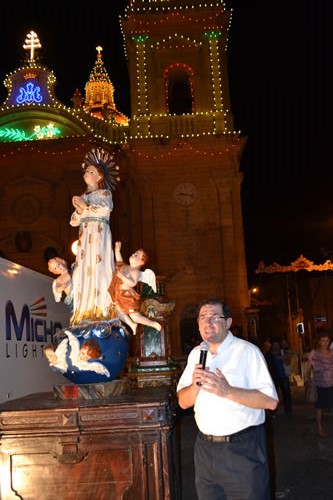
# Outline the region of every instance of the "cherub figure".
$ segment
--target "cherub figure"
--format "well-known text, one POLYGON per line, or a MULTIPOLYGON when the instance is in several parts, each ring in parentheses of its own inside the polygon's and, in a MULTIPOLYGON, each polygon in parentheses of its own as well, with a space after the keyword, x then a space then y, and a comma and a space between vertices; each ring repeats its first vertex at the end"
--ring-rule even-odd
POLYGON ((43 352, 48 361, 49 365, 52 369, 56 371, 60 371, 61 373, 65 373, 68 369, 68 364, 66 359, 68 347, 68 339, 66 338, 59 343, 57 347, 53 344, 48 344, 43 348, 43 352))
POLYGON ((110 376, 109 370, 101 363, 96 360, 102 359, 100 346, 97 340, 93 339, 86 339, 80 346, 80 340, 71 332, 65 329, 64 333, 68 336, 60 342, 56 348, 53 344, 49 344, 44 347, 43 351, 52 369, 64 373, 69 370, 92 371, 99 374, 110 376))
POLYGON ((150 319, 140 313, 140 304, 141 296, 133 289, 139 281, 143 281, 148 282, 145 278, 144 273, 148 272, 147 274, 150 278, 149 285, 156 289, 155 279, 151 282, 151 277, 155 278, 155 274, 151 270, 141 271, 141 268, 148 262, 148 257, 146 253, 143 249, 139 249, 129 257, 129 264, 124 264, 121 252, 121 241, 115 242, 115 250, 116 270, 113 275, 110 290, 111 296, 116 308, 117 317, 131 328, 134 336, 136 333, 137 325, 140 324, 152 327, 160 332, 162 328, 161 324, 156 321, 150 319))
POLYGON ((73 333, 68 330, 65 330, 65 334, 67 335, 70 349, 69 350, 69 358, 71 363, 74 368, 77 368, 81 371, 93 371, 96 373, 110 377, 110 371, 100 362, 96 359, 102 359, 100 346, 97 340, 93 339, 89 339, 84 341, 81 346, 78 338, 73 333))
POLYGON ((70 274, 68 270, 67 264, 65 260, 59 257, 53 257, 48 262, 48 269, 52 274, 60 275, 52 282, 52 289, 54 297, 56 302, 60 302, 62 298, 63 292, 66 296, 64 302, 68 307, 71 313, 73 308, 73 294, 72 279, 70 274))

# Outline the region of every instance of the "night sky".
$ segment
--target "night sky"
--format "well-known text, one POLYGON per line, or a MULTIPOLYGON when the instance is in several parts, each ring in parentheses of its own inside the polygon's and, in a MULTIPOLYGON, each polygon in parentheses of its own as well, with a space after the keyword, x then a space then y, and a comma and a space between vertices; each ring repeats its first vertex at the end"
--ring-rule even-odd
MULTIPOLYGON (((333 257, 333 209, 332 194, 333 166, 331 155, 333 106, 332 101, 332 70, 333 66, 332 49, 333 2, 329 0, 298 0, 273 2, 269 0, 227 0, 226 6, 234 9, 228 49, 231 104, 236 129, 248 138, 241 165, 244 176, 242 192, 246 251, 250 278, 259 261, 289 263, 302 254, 318 263, 333 257)), ((53 71, 57 79, 56 96, 67 106, 76 88, 82 93, 96 59, 96 45, 103 46, 103 62, 115 87, 115 102, 118 110, 130 116, 129 81, 118 18, 130 0, 110 0, 84 6, 81 2, 51 3, 31 1, 23 5, 7 3, 2 5, 0 23, 0 82, 21 64, 26 54, 22 46, 28 32, 33 29, 38 35, 43 48, 39 52, 43 63, 53 71)), ((6 88, 0 83, 0 103, 6 98, 6 88)))

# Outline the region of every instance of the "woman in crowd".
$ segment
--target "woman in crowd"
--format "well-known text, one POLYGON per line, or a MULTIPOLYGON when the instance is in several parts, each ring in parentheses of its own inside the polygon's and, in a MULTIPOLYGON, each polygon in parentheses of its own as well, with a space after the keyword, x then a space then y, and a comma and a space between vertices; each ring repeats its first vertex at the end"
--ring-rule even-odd
POLYGON ((318 335, 318 340, 317 347, 309 353, 307 367, 307 380, 309 381, 313 375, 314 382, 317 389, 317 399, 315 403, 316 420, 318 435, 324 439, 328 436, 323 427, 323 415, 324 411, 333 408, 333 351, 329 348, 331 341, 330 334, 325 330, 321 330, 318 335))

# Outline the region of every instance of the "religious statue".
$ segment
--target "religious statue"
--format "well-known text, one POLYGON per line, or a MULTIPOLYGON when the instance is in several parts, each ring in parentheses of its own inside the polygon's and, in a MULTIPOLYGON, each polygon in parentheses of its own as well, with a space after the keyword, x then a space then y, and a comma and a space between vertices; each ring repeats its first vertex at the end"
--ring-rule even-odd
POLYGON ((50 259, 48 267, 51 272, 60 276, 52 284, 55 300, 59 301, 64 297, 71 313, 69 325, 57 334, 57 347, 47 346, 44 352, 51 368, 59 371, 72 382, 83 383, 108 382, 118 376, 125 363, 131 337, 127 329, 128 326, 135 336, 138 323, 148 326, 162 333, 162 324, 140 313, 140 295, 134 288, 139 281, 146 282, 156 291, 156 275, 151 269, 141 270, 149 258, 143 249, 139 249, 130 256, 128 265, 124 263, 121 253, 121 242, 116 242, 113 250, 109 219, 113 208, 112 190, 114 190, 119 179, 118 174, 119 169, 114 160, 113 155, 101 148, 94 148, 86 154, 82 166, 85 188, 82 194, 73 196, 72 201, 74 209, 70 219, 70 224, 75 227, 79 227, 79 235, 76 258, 70 273, 64 260, 57 257, 50 259))

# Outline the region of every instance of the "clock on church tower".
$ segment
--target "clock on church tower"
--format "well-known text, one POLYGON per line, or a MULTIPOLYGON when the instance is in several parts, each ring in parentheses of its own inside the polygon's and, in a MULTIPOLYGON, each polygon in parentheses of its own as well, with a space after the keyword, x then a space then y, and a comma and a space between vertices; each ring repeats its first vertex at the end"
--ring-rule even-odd
POLYGON ((174 190, 173 195, 175 201, 181 206, 190 206, 196 201, 197 195, 197 189, 195 185, 191 183, 187 182, 185 182, 177 185, 174 190))
POLYGON ((223 297, 230 305, 233 313, 233 321, 246 336, 246 309, 249 304, 240 191, 243 178, 239 166, 245 142, 234 129, 228 88, 227 43, 231 14, 221 1, 213 0, 209 2, 176 0, 151 2, 136 0, 127 10, 121 21, 126 47, 131 88, 130 152, 126 152, 135 166, 129 185, 129 197, 133 246, 143 246, 150 256, 151 267, 165 277, 166 296, 176 303, 171 322, 171 340, 174 353, 181 354, 184 337, 183 325, 186 321, 186 310, 209 296, 223 297))

